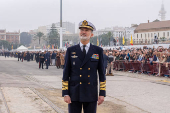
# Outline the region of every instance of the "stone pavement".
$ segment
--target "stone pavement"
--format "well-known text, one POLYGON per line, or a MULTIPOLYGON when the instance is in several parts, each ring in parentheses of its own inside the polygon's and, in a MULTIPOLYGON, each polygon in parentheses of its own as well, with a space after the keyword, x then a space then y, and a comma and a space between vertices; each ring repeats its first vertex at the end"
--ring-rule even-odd
MULTIPOLYGON (((5 58, 0 56, 0 77, 1 77, 0 81, 1 89, 7 102, 7 104, 10 110, 17 113, 16 109, 25 109, 25 112, 30 109, 35 109, 37 113, 41 113, 41 107, 45 107, 44 111, 53 110, 49 108, 51 107, 43 101, 35 94, 29 89, 30 87, 35 88, 46 88, 57 89, 61 90, 62 85, 61 81, 62 77, 62 69, 58 69, 54 66, 50 66, 48 70, 44 69, 38 69, 38 64, 34 63, 36 61, 26 62, 27 61, 21 62, 14 58, 5 58), (23 104, 23 108, 19 107, 19 103, 23 104), (14 103, 18 103, 15 107, 14 103), (40 106, 35 106, 38 103, 40 106), (25 106, 31 106, 29 107, 24 107, 25 106), (36 102, 36 100, 41 100, 36 102), (24 105, 23 103, 28 103, 24 105), (18 98, 21 97, 21 99, 18 98)), ((169 109, 170 104, 169 102, 170 98, 169 93, 170 95, 170 80, 167 78, 156 77, 145 75, 137 74, 126 72, 114 71, 115 76, 107 76, 106 87, 106 91, 107 96, 105 99, 106 103, 113 102, 119 105, 124 106, 124 111, 119 113, 125 113, 123 112, 130 113, 170 113, 170 107, 169 109)), ((6 108, 2 96, 0 96, 0 113, 6 108)), ((100 106, 97 107, 100 109, 100 106)), ((50 111, 53 112, 55 111, 50 111)))

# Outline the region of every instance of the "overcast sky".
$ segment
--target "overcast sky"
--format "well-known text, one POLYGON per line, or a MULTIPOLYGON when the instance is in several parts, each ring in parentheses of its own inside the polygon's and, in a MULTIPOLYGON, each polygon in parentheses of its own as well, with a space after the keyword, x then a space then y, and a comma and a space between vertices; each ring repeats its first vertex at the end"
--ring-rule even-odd
MULTIPOLYGON (((83 20, 87 20, 91 22, 95 25, 97 29, 104 29, 105 27, 120 26, 125 27, 129 27, 132 25, 130 24, 135 24, 146 23, 148 19, 151 21, 161 18, 158 16, 159 11, 161 8, 162 0, 62 0, 63 2, 63 21, 68 21, 76 24, 76 27, 78 27, 78 23, 83 20)), ((36 29, 40 26, 48 25, 52 23, 59 22, 60 20, 60 0, 0 0, 0 29, 5 29, 8 31, 16 31, 21 30, 21 32, 36 29)), ((166 16, 166 20, 170 20, 170 10, 169 3, 170 5, 170 0, 164 0, 164 5, 167 12, 166 16)))

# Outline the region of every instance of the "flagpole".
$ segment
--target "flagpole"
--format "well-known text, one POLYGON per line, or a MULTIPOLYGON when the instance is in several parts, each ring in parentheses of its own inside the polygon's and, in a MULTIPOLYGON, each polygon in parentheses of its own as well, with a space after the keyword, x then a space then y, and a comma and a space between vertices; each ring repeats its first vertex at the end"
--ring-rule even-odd
POLYGON ((60 48, 62 48, 62 0, 60 0, 60 48))

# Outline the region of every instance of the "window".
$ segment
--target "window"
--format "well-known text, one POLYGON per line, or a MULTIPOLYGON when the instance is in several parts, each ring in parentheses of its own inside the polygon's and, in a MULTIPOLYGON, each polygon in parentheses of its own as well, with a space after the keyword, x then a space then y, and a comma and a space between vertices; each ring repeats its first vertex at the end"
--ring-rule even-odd
POLYGON ((165 37, 165 32, 163 32, 163 37, 165 37))
POLYGON ((152 34, 151 32, 151 37, 153 37, 152 34))
POLYGON ((137 37, 138 39, 138 35, 137 33, 137 37))
POLYGON ((3 35, 2 38, 3 40, 3 35))
POLYGON ((169 32, 167 32, 167 36, 169 37, 169 32))
POLYGON ((145 33, 145 37, 146 39, 146 35, 145 33))
POLYGON ((158 36, 159 38, 159 34, 158 32, 158 36))
POLYGON ((148 39, 149 37, 149 32, 148 34, 148 39))
POLYGON ((142 35, 141 33, 141 37, 142 39, 142 35))

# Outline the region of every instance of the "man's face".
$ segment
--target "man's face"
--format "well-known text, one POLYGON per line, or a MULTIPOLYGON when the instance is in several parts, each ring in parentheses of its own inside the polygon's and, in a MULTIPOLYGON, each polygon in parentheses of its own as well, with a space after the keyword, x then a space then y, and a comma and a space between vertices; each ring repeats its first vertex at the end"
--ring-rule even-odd
POLYGON ((87 28, 80 28, 80 31, 79 36, 82 41, 84 41, 89 40, 92 36, 93 38, 93 34, 91 30, 87 28))

